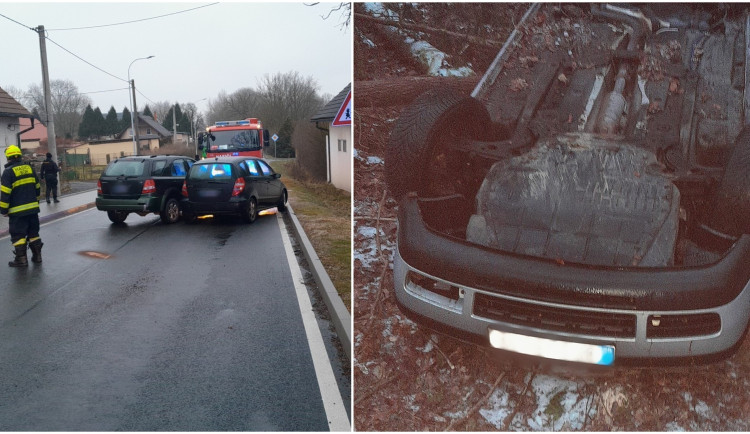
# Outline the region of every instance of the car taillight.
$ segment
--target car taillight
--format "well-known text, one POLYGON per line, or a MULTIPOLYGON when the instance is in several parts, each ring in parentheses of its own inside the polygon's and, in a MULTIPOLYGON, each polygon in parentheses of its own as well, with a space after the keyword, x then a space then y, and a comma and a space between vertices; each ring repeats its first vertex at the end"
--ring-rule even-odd
POLYGON ((102 191, 101 180, 98 180, 97 185, 97 193, 98 195, 102 195, 103 194, 102 191))
POLYGON ((245 182, 243 178, 238 178, 235 182, 232 193, 232 197, 237 196, 244 190, 245 186, 245 182))
POLYGON ((188 193, 187 188, 186 181, 183 181, 182 189, 181 192, 182 196, 186 197, 186 198, 188 197, 188 193))
POLYGON ((149 179, 144 182, 141 194, 146 194, 155 193, 156 189, 154 180, 153 179, 149 179))

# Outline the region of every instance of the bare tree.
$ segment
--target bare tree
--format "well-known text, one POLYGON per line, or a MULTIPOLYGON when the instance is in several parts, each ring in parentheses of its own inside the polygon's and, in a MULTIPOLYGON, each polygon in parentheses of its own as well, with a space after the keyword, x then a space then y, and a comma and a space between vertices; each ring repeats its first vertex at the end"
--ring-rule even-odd
POLYGON ((159 123, 163 122, 169 111, 174 104, 167 101, 160 101, 149 105, 149 107, 152 113, 158 121, 159 123))
POLYGON ((14 86, 3 87, 3 90, 19 103, 25 107, 27 107, 27 94, 21 89, 14 86))
POLYGON ((211 125, 217 121, 228 120, 238 120, 253 117, 263 118, 259 113, 260 104, 261 100, 257 92, 250 88, 242 88, 228 95, 223 89, 215 99, 209 99, 208 108, 206 115, 206 122, 211 125))
MULTIPOLYGON (((51 103, 54 116, 56 135, 71 138, 77 136, 78 128, 82 118, 86 106, 91 104, 91 99, 87 96, 79 93, 77 86, 70 80, 52 80, 50 83, 51 103)), ((39 114, 42 122, 46 123, 48 119, 43 89, 41 84, 32 84, 27 93, 27 107, 32 111, 36 110, 39 114)))
POLYGON ((323 102, 317 93, 318 85, 312 77, 303 77, 296 71, 285 73, 278 73, 272 76, 267 74, 259 81, 258 90, 262 100, 262 115, 267 128, 277 131, 288 117, 293 123, 299 120, 308 119, 320 108, 323 102))
MULTIPOLYGON (((343 31, 347 30, 351 22, 351 2, 340 2, 337 6, 333 6, 326 15, 320 16, 325 20, 329 19, 332 15, 339 11, 339 16, 341 21, 339 25, 343 31)), ((316 6, 320 4, 320 2, 305 4, 308 6, 316 6)))

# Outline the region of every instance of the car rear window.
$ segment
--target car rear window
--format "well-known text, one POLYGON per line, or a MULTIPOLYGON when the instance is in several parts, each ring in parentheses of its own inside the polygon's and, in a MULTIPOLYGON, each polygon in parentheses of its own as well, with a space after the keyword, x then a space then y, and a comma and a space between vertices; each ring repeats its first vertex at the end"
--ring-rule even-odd
POLYGON ((117 160, 110 164, 102 175, 109 176, 142 176, 144 169, 144 165, 142 161, 117 160))
POLYGON ((189 177, 192 179, 201 180, 232 180, 232 166, 228 163, 211 163, 209 164, 205 164, 195 165, 191 168, 189 177))

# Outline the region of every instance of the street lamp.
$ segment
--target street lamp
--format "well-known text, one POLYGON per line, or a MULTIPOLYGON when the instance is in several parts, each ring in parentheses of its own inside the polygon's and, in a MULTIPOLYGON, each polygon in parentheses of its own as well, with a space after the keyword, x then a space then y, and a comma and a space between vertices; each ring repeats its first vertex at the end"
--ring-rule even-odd
POLYGON ((134 108, 135 97, 134 92, 135 92, 133 83, 130 77, 130 68, 132 64, 139 60, 146 60, 152 58, 156 56, 151 55, 147 57, 138 58, 134 59, 130 64, 128 68, 128 79, 130 94, 129 103, 130 101, 131 119, 131 135, 133 139, 133 155, 138 155, 136 140, 135 127, 135 118, 136 114, 134 108))

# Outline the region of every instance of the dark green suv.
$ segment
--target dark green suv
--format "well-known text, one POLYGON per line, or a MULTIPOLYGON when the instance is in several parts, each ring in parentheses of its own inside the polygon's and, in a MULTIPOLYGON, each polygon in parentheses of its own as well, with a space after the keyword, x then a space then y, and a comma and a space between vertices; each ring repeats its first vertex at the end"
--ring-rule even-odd
POLYGON ((130 212, 143 216, 153 213, 159 214, 165 224, 175 223, 180 217, 180 207, 179 203, 182 185, 186 174, 195 161, 187 157, 170 155, 156 155, 152 156, 137 156, 123 157, 111 162, 102 174, 98 182, 98 194, 96 200, 97 210, 106 211, 110 220, 114 223, 123 223, 130 212))

